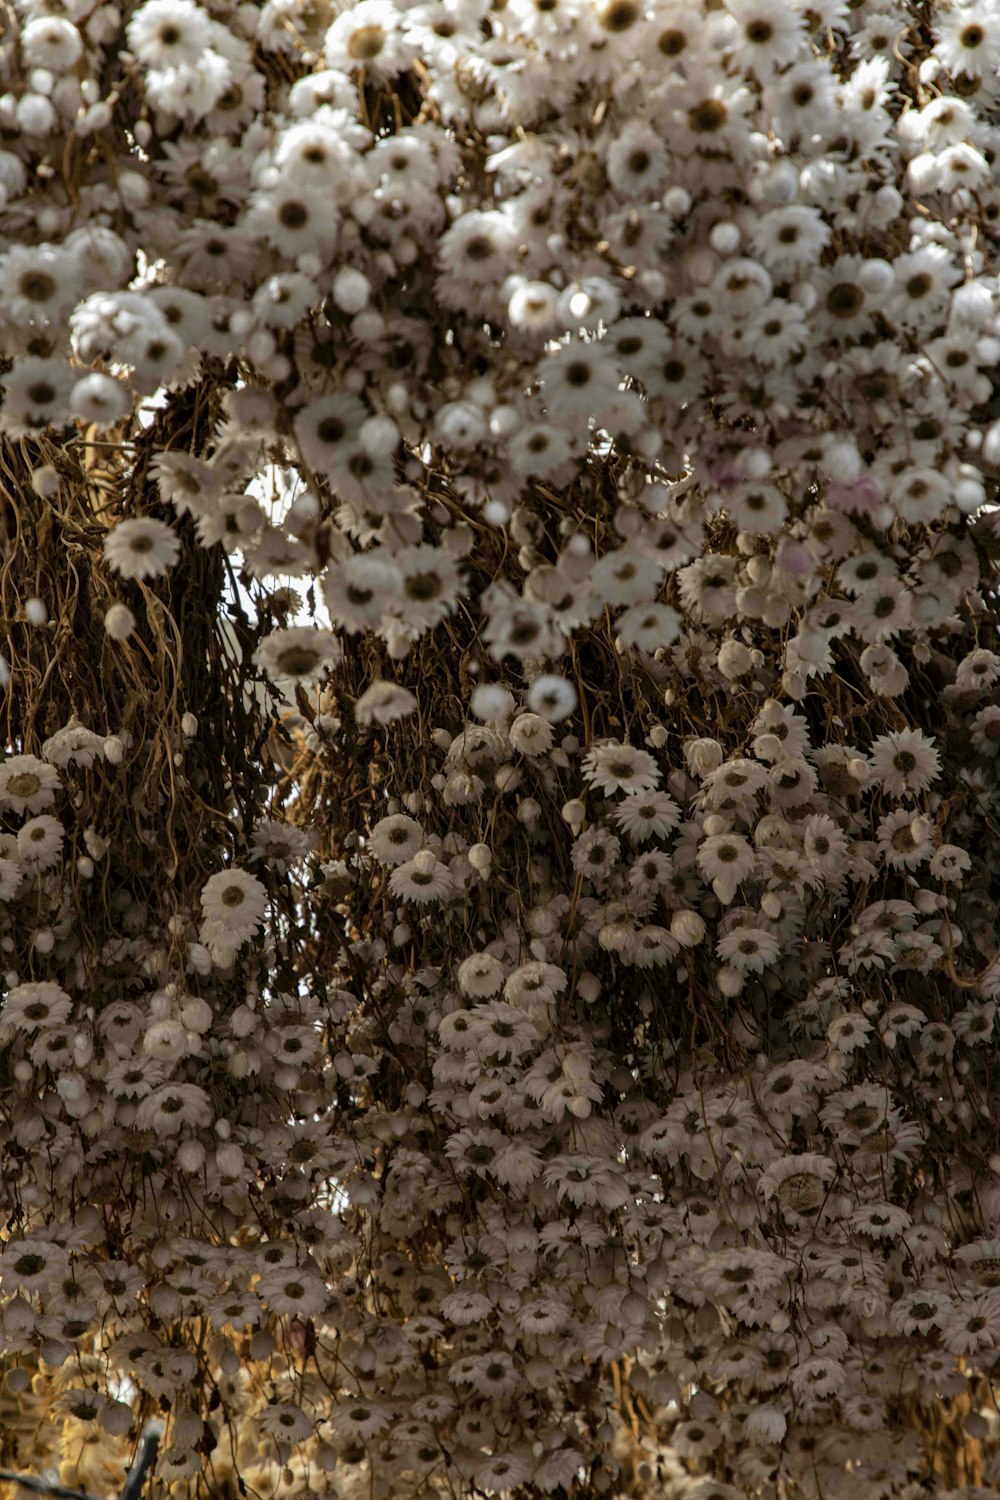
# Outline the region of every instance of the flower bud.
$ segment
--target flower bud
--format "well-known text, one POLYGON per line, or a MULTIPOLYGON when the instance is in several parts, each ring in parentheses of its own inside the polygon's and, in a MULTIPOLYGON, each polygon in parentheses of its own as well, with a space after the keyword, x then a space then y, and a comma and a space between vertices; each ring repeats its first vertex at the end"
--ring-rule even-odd
POLYGON ((705 738, 700 738, 686 742, 683 748, 685 759, 692 774, 698 776, 705 777, 721 765, 724 757, 722 748, 716 740, 705 738))
POLYGON ((706 924, 699 914, 691 910, 678 910, 673 913, 670 923, 670 932, 674 939, 683 947, 693 947, 702 941, 706 932, 706 924))

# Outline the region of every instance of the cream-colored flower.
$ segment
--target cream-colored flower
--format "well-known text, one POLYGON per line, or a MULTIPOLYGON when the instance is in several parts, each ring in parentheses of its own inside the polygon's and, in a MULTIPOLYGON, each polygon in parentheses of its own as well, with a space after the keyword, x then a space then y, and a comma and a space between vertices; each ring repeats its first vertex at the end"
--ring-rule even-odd
POLYGON ((144 580, 164 575, 176 564, 180 553, 180 542, 172 528, 167 523, 152 517, 141 517, 122 521, 107 536, 104 546, 104 556, 108 566, 124 578, 144 580))
POLYGON ((53 803, 57 789, 62 785, 57 773, 52 766, 32 755, 17 755, 7 758, 0 766, 0 806, 9 807, 16 813, 38 814, 53 803))
POLYGON ((210 935, 205 941, 236 946, 250 939, 258 929, 262 920, 266 904, 266 890, 260 881, 245 871, 236 868, 219 872, 209 878, 202 890, 201 901, 205 929, 210 935))

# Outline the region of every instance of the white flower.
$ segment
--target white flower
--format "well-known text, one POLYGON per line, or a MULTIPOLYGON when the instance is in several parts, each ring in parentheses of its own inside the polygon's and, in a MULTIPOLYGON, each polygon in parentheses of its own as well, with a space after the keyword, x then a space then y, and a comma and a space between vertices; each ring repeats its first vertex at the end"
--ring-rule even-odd
POLYGON ((576 709, 578 698, 576 688, 568 679, 551 673, 545 673, 537 677, 532 683, 527 696, 527 703, 531 711, 552 723, 560 722, 576 709))
POLYGON ((150 516, 123 521, 108 534, 104 546, 104 557, 109 566, 122 577, 143 580, 164 575, 176 564, 180 553, 180 541, 168 524, 150 516))
POLYGON ((108 740, 77 722, 72 720, 43 742, 42 753, 46 760, 59 767, 67 767, 74 764, 88 768, 92 767, 100 756, 110 759, 107 748, 108 740))
POLYGON ((675 829, 680 820, 680 810, 672 799, 664 793, 656 791, 643 792, 628 793, 615 808, 614 817, 620 829, 630 837, 641 843, 650 838, 664 838, 675 829))
POLYGON ((953 1300, 945 1293, 931 1289, 918 1288, 894 1303, 889 1312, 889 1320, 892 1327, 904 1335, 927 1334, 934 1328, 940 1329, 947 1323, 953 1311, 953 1300))
POLYGON ((881 781, 883 789, 889 796, 911 799, 928 788, 940 773, 940 758, 932 740, 918 729, 904 729, 881 736, 874 742, 871 752, 871 769, 881 781))
POLYGON ((313 1425, 298 1406, 287 1403, 275 1403, 267 1406, 257 1414, 256 1420, 258 1427, 269 1436, 294 1444, 302 1441, 312 1434, 313 1425))
POLYGON ((67 72, 78 62, 83 52, 83 42, 75 25, 69 20, 57 15, 47 15, 30 20, 23 28, 20 35, 20 46, 25 62, 34 68, 44 69, 57 75, 67 72))
POLYGON ((26 436, 46 426, 61 426, 69 417, 69 398, 75 379, 75 372, 61 361, 46 357, 21 358, 1 379, 4 395, 0 416, 0 427, 12 436, 26 436))
POLYGON ((509 735, 511 747, 517 752, 529 757, 534 757, 545 754, 554 744, 554 734, 547 719, 533 713, 525 713, 518 716, 510 726, 509 735))
POLYGON ((169 1082, 156 1088, 138 1103, 134 1120, 138 1129, 155 1131, 157 1135, 172 1135, 187 1127, 205 1127, 211 1124, 213 1117, 211 1102, 204 1090, 194 1084, 169 1082))
POLYGON ((495 1453, 479 1464, 474 1473, 474 1477, 477 1487, 487 1492, 507 1492, 526 1483, 531 1478, 531 1468, 522 1457, 511 1453, 495 1453))
POLYGON ((836 1018, 828 1027, 827 1036, 830 1042, 839 1052, 849 1055, 865 1044, 872 1030, 871 1022, 861 1012, 852 1012, 836 1018))
POLYGON ((740 973, 763 973, 765 969, 776 961, 780 950, 778 942, 773 934, 759 927, 742 924, 733 928, 717 942, 716 951, 719 958, 740 973))
POLYGON ((134 13, 129 22, 126 33, 129 46, 142 63, 158 69, 196 63, 209 44, 211 34, 209 16, 190 0, 147 0, 146 4, 134 13))
POLYGON ((211 933, 211 941, 238 946, 252 938, 260 926, 265 912, 267 893, 261 882, 243 870, 232 869, 218 872, 207 880, 201 892, 201 904, 205 928, 211 933))
POLYGON ((737 886, 752 873, 756 865, 756 857, 752 849, 743 838, 735 834, 714 834, 703 840, 698 849, 697 860, 698 867, 704 878, 713 884, 721 899, 731 900, 737 886))
POLYGON ((17 849, 19 858, 25 865, 42 869, 49 868, 59 860, 64 833, 63 825, 51 815, 41 814, 25 822, 17 833, 17 849))
POLYGON ((131 409, 132 401, 129 391, 123 382, 100 372, 93 372, 79 379, 70 393, 69 403, 71 414, 79 421, 102 430, 111 427, 131 409))
POLYGON ((309 683, 320 679, 330 667, 336 666, 341 660, 342 652, 339 641, 331 633, 307 627, 288 627, 274 630, 262 640, 255 653, 254 661, 273 681, 309 683))
POLYGON ((56 790, 61 787, 60 779, 52 766, 31 755, 13 755, 0 764, 0 806, 7 806, 17 813, 39 813, 54 802, 56 790))
POLYGON ((300 860, 314 847, 315 835, 290 823, 264 819, 256 826, 251 846, 251 858, 255 860, 261 859, 280 874, 285 874, 293 864, 300 860))
POLYGON ((770 1165, 760 1179, 760 1189, 765 1199, 776 1199, 782 1210, 791 1216, 812 1215, 822 1208, 835 1167, 831 1158, 813 1153, 781 1157, 770 1165))
POLYGON ((911 810, 901 809, 881 819, 878 828, 878 846, 889 868, 913 870, 930 858, 934 851, 934 830, 930 820, 921 815, 914 816, 911 810))
POLYGON ((380 863, 393 867, 404 864, 411 860, 424 843, 424 834, 419 822, 404 814, 393 814, 380 820, 372 830, 369 842, 373 854, 380 863))
POLYGON ((498 993, 503 983, 503 970, 498 960, 491 954, 485 952, 472 955, 464 960, 459 967, 457 976, 459 985, 463 993, 471 997, 482 998, 491 996, 498 993))
POLYGON ((0 1012, 0 1022, 31 1032, 60 1025, 69 1019, 72 1008, 71 997, 56 984, 44 981, 21 983, 12 987, 4 998, 0 1012))
POLYGON ((351 556, 342 562, 331 565, 323 579, 323 593, 331 618, 335 624, 351 633, 376 628, 387 610, 398 601, 402 591, 402 573, 393 558, 377 553, 365 553, 351 556))
POLYGON ((398 9, 387 0, 361 0, 339 15, 326 32, 324 47, 327 66, 347 73, 362 68, 373 76, 388 79, 405 70, 412 54, 412 44, 405 34, 398 9))
POLYGON ((440 239, 438 246, 439 259, 444 269, 470 282, 480 284, 502 284, 516 247, 516 241, 510 222, 501 213, 493 211, 472 211, 459 217, 440 239))
POLYGON ((443 900, 452 894, 454 887, 453 879, 448 867, 437 859, 430 850, 421 850, 411 859, 396 866, 390 877, 389 886, 392 893, 402 900, 421 905, 443 900))
POLYGON ((529 1009, 533 1006, 550 1004, 567 986, 567 978, 564 970, 557 965, 540 960, 533 960, 517 968, 507 979, 504 986, 504 997, 513 1005, 529 1009))
POLYGON ((659 603, 651 602, 631 606, 616 619, 615 628, 625 644, 648 654, 673 645, 679 637, 682 617, 671 606, 659 603))
POLYGON ((355 719, 362 724, 378 723, 384 725, 412 714, 417 709, 417 699, 411 691, 400 684, 382 680, 372 682, 355 703, 355 719))
POLYGON ((327 1289, 320 1277, 312 1270, 290 1264, 262 1273, 254 1289, 272 1312, 279 1316, 290 1316, 305 1320, 323 1311, 328 1299, 327 1289))
POLYGON ((106 611, 104 619, 104 628, 111 639, 118 641, 126 640, 136 627, 136 618, 130 609, 121 602, 115 602, 106 611))
POLYGON ((380 1432, 389 1423, 390 1415, 386 1408, 378 1403, 364 1398, 345 1402, 337 1408, 330 1419, 330 1423, 338 1433, 346 1437, 366 1439, 380 1432))
POLYGON ((589 783, 599 791, 610 792, 644 792, 654 790, 660 779, 660 772, 653 757, 647 752, 614 741, 589 750, 583 758, 583 773, 589 783))

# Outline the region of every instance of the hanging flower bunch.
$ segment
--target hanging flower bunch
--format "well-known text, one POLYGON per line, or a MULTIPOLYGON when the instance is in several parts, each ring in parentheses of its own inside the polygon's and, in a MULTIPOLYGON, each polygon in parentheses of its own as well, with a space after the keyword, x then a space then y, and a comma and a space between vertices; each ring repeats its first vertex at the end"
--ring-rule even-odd
POLYGON ((1000 1149, 993 1050, 1000 985, 1000 648, 998 642, 1000 16, 990 7, 756 0, 507 0, 101 4, 16 0, 0 48, 0 409, 6 734, 0 764, 0 1287, 11 1463, 57 1464, 69 1484, 116 1472, 148 1414, 167 1418, 159 1475, 179 1493, 408 1495, 979 1496, 1000 1484, 995 1368, 1000 1331, 1000 1149))

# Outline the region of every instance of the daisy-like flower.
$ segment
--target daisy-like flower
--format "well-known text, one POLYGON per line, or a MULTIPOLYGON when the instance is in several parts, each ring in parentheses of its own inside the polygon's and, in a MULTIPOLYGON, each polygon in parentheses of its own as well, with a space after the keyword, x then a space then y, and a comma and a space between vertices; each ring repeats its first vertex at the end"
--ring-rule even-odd
POLYGON ((61 988, 52 982, 38 981, 16 985, 9 990, 0 1009, 0 1022, 30 1032, 60 1025, 68 1020, 72 1009, 71 997, 61 988))
POLYGON ((332 1428, 343 1437, 352 1437, 365 1440, 374 1436, 387 1426, 391 1418, 390 1413, 385 1406, 364 1398, 353 1401, 349 1401, 340 1406, 329 1420, 332 1428))
POLYGON ((679 637, 682 621, 678 612, 669 605, 653 602, 633 605, 615 620, 616 631, 626 645, 648 654, 673 645, 679 637))
POLYGON ((445 271, 477 285, 501 285, 509 271, 517 243, 514 229, 505 215, 495 211, 473 211, 464 214, 456 220, 440 239, 438 249, 441 265, 445 271))
POLYGON ((918 1288, 896 1301, 889 1310, 889 1322, 896 1331, 908 1336, 915 1334, 926 1335, 933 1329, 940 1329, 947 1323, 953 1312, 953 1301, 947 1294, 938 1290, 918 1288))
POLYGON ((792 1216, 813 1215, 820 1209, 827 1196, 830 1181, 834 1175, 835 1165, 830 1158, 812 1153, 783 1156, 771 1164, 761 1177, 759 1187, 765 1199, 775 1199, 783 1211, 792 1216))
POLYGON ((596 790, 611 793, 649 792, 656 788, 660 779, 660 772, 652 754, 615 741, 592 748, 583 758, 582 766, 584 777, 596 790))
POLYGON ((377 680, 368 687, 355 702, 354 711, 357 722, 364 725, 375 723, 384 725, 412 714, 417 709, 417 700, 414 694, 403 685, 384 680, 377 680))
POLYGON ((43 743, 42 752, 46 760, 54 765, 64 768, 74 764, 89 768, 105 753, 106 742, 101 736, 72 720, 43 743))
POLYGON ((316 1272, 292 1263, 267 1271, 261 1275, 254 1289, 271 1311, 279 1316, 292 1316, 304 1321, 322 1312, 326 1306, 328 1298, 327 1288, 316 1272))
POLYGON ((955 679, 956 685, 963 690, 987 690, 995 684, 1000 677, 1000 655, 985 648, 978 648, 964 657, 958 666, 955 679))
POLYGON ((146 4, 136 11, 129 21, 126 33, 129 46, 141 62, 152 68, 161 69, 196 63, 211 42, 210 17, 191 0, 147 0, 146 4))
POLYGON ((293 182, 285 182, 254 195, 248 212, 241 221, 241 227, 246 233, 261 237, 273 248, 289 256, 297 256, 318 246, 325 247, 328 254, 335 236, 339 218, 338 210, 328 196, 320 196, 293 182))
POLYGON ((293 864, 305 857, 314 846, 315 838, 310 832, 289 823, 266 819, 257 824, 251 845, 251 859, 263 861, 280 874, 286 874, 293 864))
POLYGON ((66 1252, 53 1242, 40 1238, 12 1238, 7 1241, 0 1256, 0 1283, 8 1295, 19 1289, 29 1293, 45 1290, 66 1267, 66 1252))
POLYGON ((60 856, 64 834, 63 824, 50 814, 40 814, 25 822, 17 833, 17 847, 18 857, 24 865, 36 869, 46 869, 55 864, 60 856))
POLYGON ((881 1241, 890 1241, 896 1238, 909 1228, 912 1222, 911 1215, 899 1206, 883 1202, 866 1203, 852 1213, 850 1220, 851 1225, 861 1233, 873 1239, 881 1241))
POLYGON ((955 1258, 966 1266, 970 1275, 979 1287, 990 1290, 1000 1288, 1000 1239, 980 1239, 961 1247, 955 1251, 955 1258))
POLYGON ((640 792, 628 793, 615 808, 614 817, 619 828, 629 837, 640 844, 650 838, 664 838, 676 828, 681 816, 679 807, 666 793, 656 791, 640 792))
POLYGON ((826 1030, 829 1043, 840 1052, 849 1055, 865 1044, 872 1030, 872 1024, 862 1012, 849 1012, 834 1019, 826 1030))
POLYGON ((534 713, 552 723, 560 722, 575 710, 578 700, 577 690, 567 678, 551 673, 543 673, 532 682, 527 697, 528 708, 534 713))
POLYGON ((332 620, 341 628, 352 634, 377 627, 388 606, 398 599, 402 591, 402 573, 393 558, 379 553, 366 553, 355 555, 330 566, 323 580, 323 594, 332 620))
POLYGON ((934 53, 944 68, 952 74, 976 75, 987 71, 994 72, 1000 47, 1000 18, 993 9, 976 6, 958 6, 953 9, 935 13, 934 22, 935 45, 934 53))
POLYGON ((821 1401, 837 1392, 845 1382, 846 1372, 843 1366, 834 1359, 820 1356, 802 1361, 793 1366, 789 1376, 789 1383, 798 1396, 807 1401, 821 1401))
POLYGON ((737 758, 724 763, 707 775, 703 787, 705 806, 722 811, 731 811, 752 803, 756 795, 767 783, 767 773, 761 766, 747 759, 737 758))
POLYGON ((865 648, 861 656, 861 665, 874 691, 881 696, 897 697, 905 690, 909 681, 908 671, 891 648, 885 645, 872 645, 865 648))
POLYGON ((131 1099, 143 1099, 165 1081, 169 1065, 152 1056, 128 1056, 111 1063, 104 1073, 104 1086, 110 1096, 131 1099))
POLYGON ((261 882, 245 871, 236 868, 218 872, 209 878, 201 891, 201 904, 204 922, 210 928, 213 939, 238 946, 252 938, 263 920, 267 893, 261 882))
POLYGON ((313 1433, 313 1425, 299 1407, 288 1403, 272 1403, 258 1413, 255 1420, 260 1430, 268 1435, 286 1442, 294 1444, 303 1441, 313 1433))
POLYGON ((388 0, 362 0, 338 15, 326 33, 324 47, 327 65, 346 74, 363 68, 368 74, 381 79, 390 79, 405 70, 413 53, 413 44, 403 30, 400 11, 388 0))
POLYGON ((205 1091, 193 1083, 167 1083, 155 1089, 138 1104, 134 1121, 138 1129, 155 1131, 160 1136, 177 1134, 181 1129, 192 1127, 205 1128, 213 1122, 213 1112, 211 1103, 205 1091))
POLYGON ((461 588, 461 574, 458 563, 441 549, 424 544, 400 550, 394 558, 402 579, 400 598, 393 608, 406 627, 419 633, 432 628, 444 620, 454 607, 461 588))
POLYGON ((369 417, 369 411, 357 397, 349 395, 328 395, 313 401, 298 413, 293 424, 293 432, 303 459, 309 467, 321 473, 326 473, 335 459, 354 446, 360 426, 369 417))
POLYGON ((863 1136, 852 1159, 852 1165, 870 1169, 874 1172, 882 1172, 888 1162, 904 1162, 911 1161, 925 1141, 919 1126, 912 1122, 904 1122, 898 1110, 891 1110, 879 1127, 863 1136))
POLYGON ((60 779, 52 766, 32 755, 13 755, 0 764, 0 806, 10 808, 16 813, 37 814, 53 803, 56 791, 61 787, 60 779))
POLYGON ((918 729, 905 729, 880 736, 871 749, 871 769, 881 781, 883 790, 890 796, 909 799, 926 790, 940 773, 940 757, 931 738, 918 729))
MULTIPOLYGON (((14 899, 21 885, 25 873, 17 860, 6 856, 0 856, 0 902, 8 902, 14 899)), ((12 841, 14 850, 16 851, 16 841, 12 841)))
POLYGON ((390 867, 402 865, 412 860, 424 843, 424 831, 416 820, 405 814, 392 814, 380 820, 372 830, 369 840, 369 846, 374 857, 381 863, 390 867))
POLYGON ((890 868, 912 870, 929 860, 934 851, 934 827, 928 818, 914 814, 904 808, 888 815, 880 821, 877 833, 878 847, 886 863, 890 868))
POLYGON ((338 639, 329 632, 307 627, 288 627, 274 630, 262 640, 255 653, 254 661, 275 682, 311 683, 318 680, 341 660, 342 650, 338 639))
POLYGON ((671 858, 665 851, 657 849, 648 852, 635 861, 631 866, 628 874, 629 888, 639 898, 656 892, 664 888, 672 875, 673 865, 671 858))
POLYGON ((969 1355, 980 1349, 996 1349, 1000 1343, 1000 1296, 994 1290, 971 1298, 962 1298, 956 1302, 941 1328, 941 1343, 944 1348, 955 1355, 969 1355))
POLYGON ((757 862, 754 850, 745 839, 734 833, 720 833, 705 838, 698 847, 697 860, 698 868, 703 877, 712 884, 720 898, 719 885, 725 890, 734 893, 739 883, 753 873, 757 862))
POLYGON ((717 942, 716 951, 719 958, 739 973, 763 973, 766 967, 777 960, 780 950, 779 943, 773 934, 759 927, 742 924, 733 928, 717 942))
POLYGON ((176 563, 180 554, 180 542, 173 530, 167 523, 152 517, 142 517, 122 521, 108 534, 104 546, 104 556, 108 565, 123 578, 143 580, 165 575, 176 563))
POLYGON ((534 1005, 549 1005, 566 989, 567 977, 563 969, 555 964, 539 960, 533 960, 517 968, 507 979, 504 986, 504 994, 507 1001, 516 1006, 528 1008, 534 1005))
POLYGON ((628 946, 626 961, 641 969, 664 966, 678 954, 680 944, 669 929, 653 924, 638 928, 628 946))
POLYGON ((422 905, 444 900, 454 892, 454 882, 448 866, 440 861, 429 849, 417 851, 413 858, 397 865, 390 876, 389 887, 393 895, 404 901, 422 905))
POLYGON ((603 881, 620 858, 620 842, 609 831, 599 826, 594 826, 575 840, 570 858, 575 871, 597 882, 603 881))
POLYGON ((475 1482, 478 1488, 488 1492, 507 1492, 527 1483, 531 1475, 531 1468, 524 1458, 515 1454, 501 1452, 492 1455, 479 1464, 474 1473, 475 1482))
POLYGON ((781 1257, 769 1251, 745 1247, 710 1252, 700 1274, 707 1289, 725 1304, 748 1293, 766 1294, 778 1286, 787 1274, 785 1263, 781 1257))

